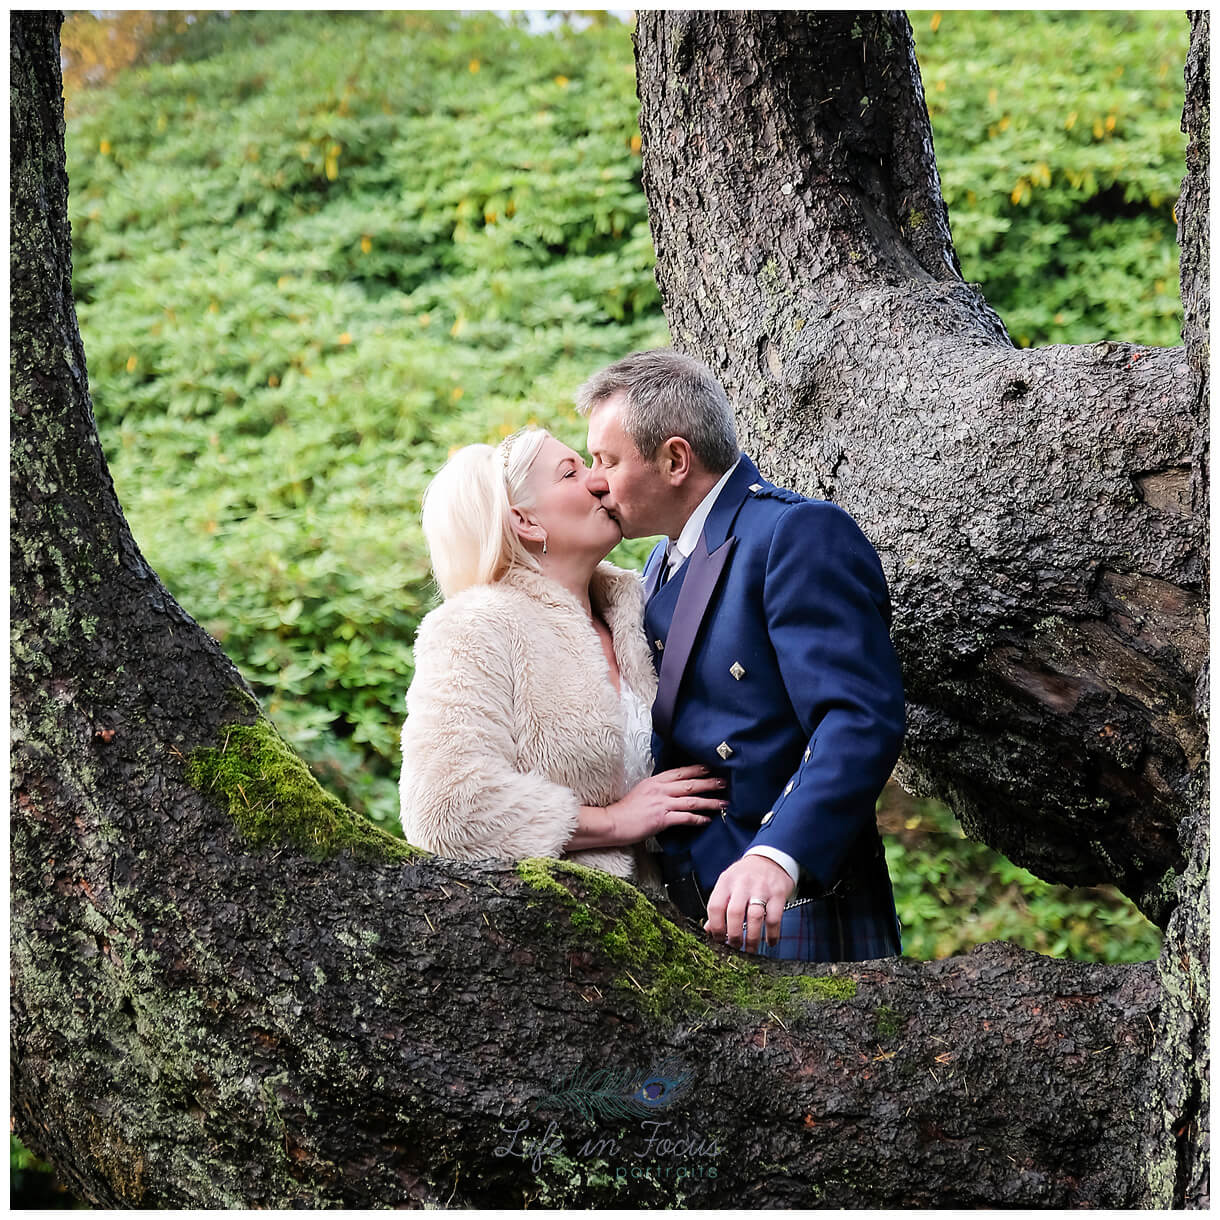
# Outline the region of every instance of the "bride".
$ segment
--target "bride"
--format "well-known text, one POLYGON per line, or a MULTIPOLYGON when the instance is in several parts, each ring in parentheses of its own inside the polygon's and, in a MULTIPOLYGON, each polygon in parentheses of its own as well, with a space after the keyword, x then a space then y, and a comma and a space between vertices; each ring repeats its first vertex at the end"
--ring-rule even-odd
POLYGON ((526 429, 497 446, 471 445, 455 452, 430 484, 423 502, 423 528, 443 602, 419 624, 402 738, 401 821, 408 842, 437 854, 459 858, 561 856, 623 876, 650 878, 641 842, 664 828, 703 825, 726 808, 722 782, 697 765, 652 775, 650 710, 657 682, 642 626, 643 594, 637 575, 602 561, 622 536, 618 525, 588 488, 589 471, 577 453, 542 429, 526 429))

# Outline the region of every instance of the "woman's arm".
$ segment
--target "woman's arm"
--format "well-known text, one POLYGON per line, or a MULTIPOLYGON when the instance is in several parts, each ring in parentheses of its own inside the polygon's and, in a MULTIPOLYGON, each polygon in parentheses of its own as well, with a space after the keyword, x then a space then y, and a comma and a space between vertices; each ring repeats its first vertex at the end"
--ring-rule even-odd
POLYGON ((401 821, 408 841, 427 850, 455 858, 559 856, 578 826, 581 808, 573 791, 536 774, 515 769, 512 625, 504 611, 491 600, 467 599, 439 606, 422 624, 415 643, 415 673, 407 698, 408 715, 402 732, 401 821))

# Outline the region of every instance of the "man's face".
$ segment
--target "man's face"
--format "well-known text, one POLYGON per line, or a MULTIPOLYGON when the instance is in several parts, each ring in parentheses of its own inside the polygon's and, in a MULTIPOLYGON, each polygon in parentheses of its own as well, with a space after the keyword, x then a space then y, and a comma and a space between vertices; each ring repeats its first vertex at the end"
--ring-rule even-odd
POLYGON ((605 400, 590 411, 587 446, 593 461, 588 486, 594 494, 600 495, 607 510, 618 522, 626 538, 645 537, 670 533, 676 511, 674 489, 656 464, 639 453, 634 443, 622 428, 621 417, 624 396, 620 393, 605 400))

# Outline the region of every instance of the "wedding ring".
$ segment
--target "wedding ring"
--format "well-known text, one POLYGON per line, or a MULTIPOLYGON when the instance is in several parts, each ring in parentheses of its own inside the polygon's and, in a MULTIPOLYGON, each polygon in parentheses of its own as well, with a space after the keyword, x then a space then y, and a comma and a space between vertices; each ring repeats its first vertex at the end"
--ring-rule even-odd
POLYGON ((765 911, 767 907, 767 901, 761 898, 753 897, 747 901, 747 906, 754 905, 761 905, 765 911))

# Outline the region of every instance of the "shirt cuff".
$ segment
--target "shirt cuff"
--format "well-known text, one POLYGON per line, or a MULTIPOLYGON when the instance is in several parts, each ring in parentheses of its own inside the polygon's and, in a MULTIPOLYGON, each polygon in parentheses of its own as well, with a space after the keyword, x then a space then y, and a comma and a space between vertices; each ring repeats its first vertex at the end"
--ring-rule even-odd
POLYGON ((785 852, 770 846, 755 846, 748 850, 745 855, 755 854, 763 856, 782 866, 792 879, 795 886, 799 881, 800 866, 796 860, 785 852))

